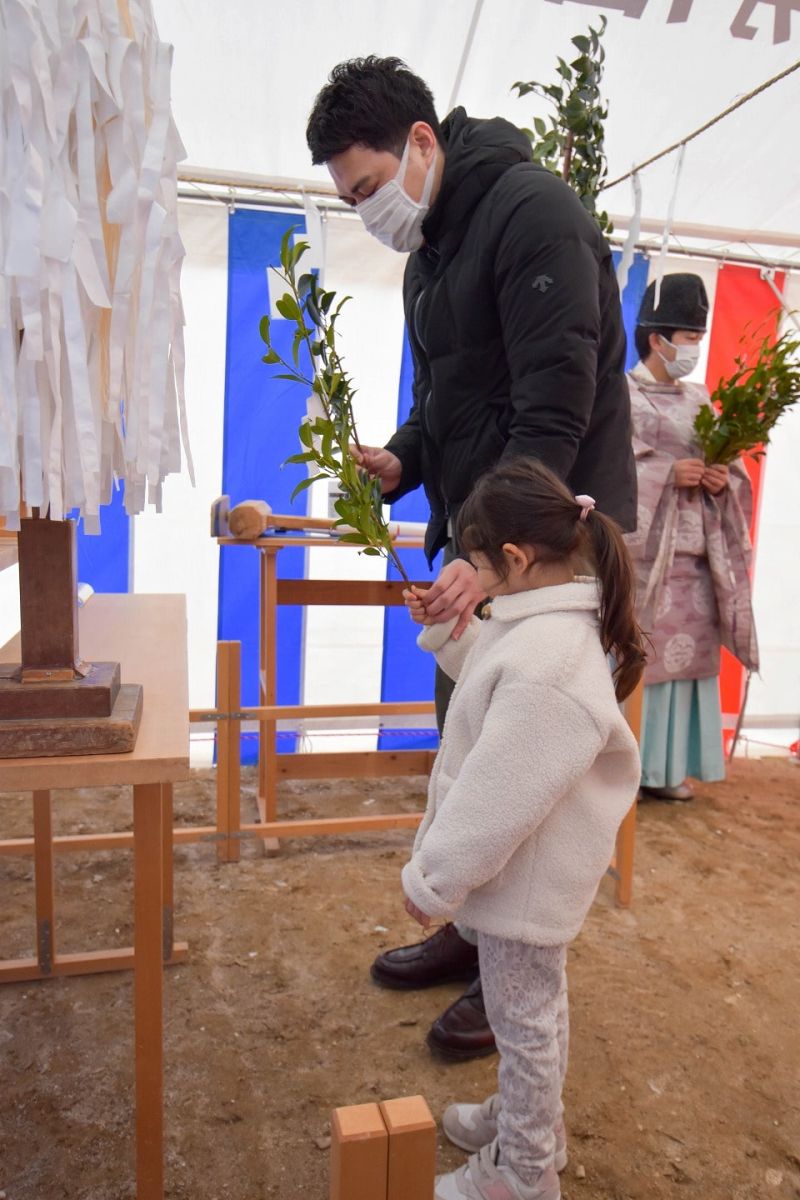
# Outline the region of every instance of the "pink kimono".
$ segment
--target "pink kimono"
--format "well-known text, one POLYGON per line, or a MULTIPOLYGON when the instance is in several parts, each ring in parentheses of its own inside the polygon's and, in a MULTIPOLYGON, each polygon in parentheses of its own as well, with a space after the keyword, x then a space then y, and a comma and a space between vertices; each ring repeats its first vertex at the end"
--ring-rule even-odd
POLYGON ((748 528, 753 504, 749 476, 739 461, 730 466, 729 485, 715 497, 701 488, 674 487, 673 468, 676 459, 703 457, 692 427, 697 412, 709 399, 705 387, 690 383, 659 383, 641 363, 627 375, 630 389, 639 496, 637 532, 625 536, 637 572, 637 616, 651 642, 645 676, 646 685, 678 680, 702 679, 719 674, 721 643, 750 670, 758 669, 758 652, 752 611, 749 572, 752 551, 748 528))

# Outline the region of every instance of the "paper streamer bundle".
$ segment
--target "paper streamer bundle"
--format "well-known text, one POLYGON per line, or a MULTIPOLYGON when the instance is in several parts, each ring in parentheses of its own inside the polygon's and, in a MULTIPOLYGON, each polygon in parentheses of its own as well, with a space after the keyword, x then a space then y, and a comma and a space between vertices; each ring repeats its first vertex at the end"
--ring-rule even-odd
POLYGON ((140 513, 147 499, 160 509, 163 478, 181 469, 181 443, 192 475, 183 390, 184 358, 180 273, 184 251, 177 229, 177 163, 185 154, 170 112, 171 47, 159 41, 149 0, 0 0, 0 495, 0 511, 12 529, 17 526, 21 502, 59 519, 79 507, 89 530, 98 530, 100 505, 109 502, 115 480, 124 480, 126 511, 140 513))

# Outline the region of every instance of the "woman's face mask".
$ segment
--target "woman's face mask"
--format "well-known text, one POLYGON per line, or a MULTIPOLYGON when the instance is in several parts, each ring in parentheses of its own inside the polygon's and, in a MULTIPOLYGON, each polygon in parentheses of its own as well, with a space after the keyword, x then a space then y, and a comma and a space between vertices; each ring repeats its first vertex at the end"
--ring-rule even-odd
POLYGON ((700 343, 684 344, 675 344, 661 337, 661 341, 675 352, 674 359, 668 359, 660 350, 656 350, 663 363, 668 376, 672 379, 676 380, 687 376, 693 371, 699 360, 700 352, 700 343))
POLYGON ((410 154, 410 142, 407 142, 395 177, 382 185, 370 196, 355 206, 368 232, 385 245, 399 252, 408 252, 416 250, 423 244, 422 223, 429 209, 437 152, 436 148, 427 172, 420 201, 416 202, 408 195, 403 186, 410 154))

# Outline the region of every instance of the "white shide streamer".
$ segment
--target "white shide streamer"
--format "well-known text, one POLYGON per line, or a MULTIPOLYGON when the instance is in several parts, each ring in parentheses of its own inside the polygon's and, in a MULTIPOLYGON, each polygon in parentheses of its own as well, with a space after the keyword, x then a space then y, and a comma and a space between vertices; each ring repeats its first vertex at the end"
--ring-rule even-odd
POLYGON ((624 292, 627 282, 630 269, 634 259, 636 245, 639 239, 641 226, 642 198, 642 189, 641 182, 638 172, 634 171, 632 177, 632 186, 634 205, 634 209, 629 228, 628 235, 624 244, 621 258, 617 272, 617 279, 620 296, 624 292))
POLYGON ((680 147, 674 171, 675 178, 659 252, 656 262, 652 279, 655 283, 654 296, 654 309, 659 308, 661 284, 666 263, 667 250, 673 222, 679 184, 685 155, 686 143, 684 142, 680 147))
POLYGON ((99 507, 109 502, 117 481, 124 481, 126 512, 139 513, 148 500, 160 509, 163 478, 181 469, 181 445, 193 483, 184 394, 184 351, 180 275, 184 252, 177 226, 177 162, 186 156, 170 111, 171 47, 159 41, 150 0, 0 0, 0 485, 0 515, 17 528, 21 503, 61 520, 73 507, 81 510, 88 531, 99 529, 99 507))

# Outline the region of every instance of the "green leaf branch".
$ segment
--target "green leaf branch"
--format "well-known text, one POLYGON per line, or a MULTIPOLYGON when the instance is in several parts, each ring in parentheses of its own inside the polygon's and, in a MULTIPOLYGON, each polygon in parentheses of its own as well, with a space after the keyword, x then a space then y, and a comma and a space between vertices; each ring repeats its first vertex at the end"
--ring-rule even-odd
POLYGON ((294 227, 287 230, 281 241, 279 275, 288 290, 275 304, 280 316, 294 324, 290 362, 277 349, 269 315, 260 320, 260 336, 268 348, 262 362, 284 368, 275 377, 302 384, 319 399, 322 415, 303 419, 298 430, 302 450, 286 459, 286 463, 307 465, 317 470, 294 488, 291 499, 320 479, 335 479, 341 492, 333 506, 338 516, 334 527, 348 527, 339 540, 361 547, 365 555, 385 557, 393 562, 408 587, 411 583, 393 544, 383 513, 381 483, 359 467, 350 448, 361 449, 353 411, 354 388, 343 362, 337 342, 337 320, 350 297, 337 298, 336 292, 322 289, 314 272, 300 272, 300 262, 310 247, 306 241, 292 242, 294 227), (307 349, 309 369, 301 364, 301 352, 307 349))
POLYGON ((772 334, 765 335, 754 345, 754 338, 745 332, 739 344, 751 346, 735 358, 736 369, 730 377, 720 382, 710 397, 710 403, 702 408, 695 419, 694 428, 707 464, 729 464, 743 454, 758 458, 762 456, 772 429, 783 413, 800 399, 800 336, 788 332, 777 338, 772 334))
POLYGON ((557 72, 560 82, 545 84, 535 81, 518 81, 512 85, 520 97, 533 93, 547 101, 555 110, 546 120, 540 116, 533 116, 533 129, 523 129, 532 142, 534 160, 562 177, 578 195, 585 208, 593 215, 604 232, 612 233, 613 227, 606 211, 597 211, 597 197, 607 176, 607 162, 604 150, 604 123, 608 115, 608 106, 603 103, 600 89, 605 53, 601 40, 607 23, 603 15, 599 29, 589 28, 588 36, 579 35, 570 39, 579 54, 570 64, 558 56, 557 72))

